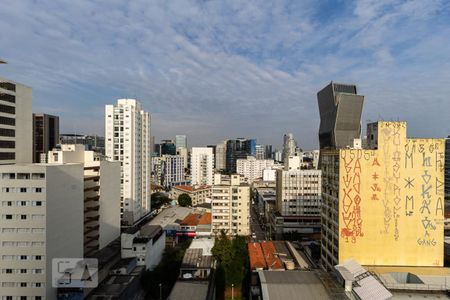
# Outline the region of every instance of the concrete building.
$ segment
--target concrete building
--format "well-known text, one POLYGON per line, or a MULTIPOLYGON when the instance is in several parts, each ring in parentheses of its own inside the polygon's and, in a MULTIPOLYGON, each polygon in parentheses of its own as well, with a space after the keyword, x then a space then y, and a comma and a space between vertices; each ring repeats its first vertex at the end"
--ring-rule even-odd
POLYGON ((283 138, 283 144, 282 161, 285 162, 287 158, 291 156, 295 156, 297 147, 297 144, 292 133, 287 133, 289 134, 285 134, 283 138))
POLYGON ((0 164, 25 163, 31 163, 33 159, 33 148, 32 143, 33 139, 32 134, 33 130, 32 121, 32 88, 0 77, 0 164))
POLYGON ((248 180, 249 183, 252 183, 256 179, 263 177, 263 171, 267 169, 271 169, 274 165, 274 161, 269 159, 258 159, 252 156, 249 156, 245 159, 238 159, 236 163, 236 173, 241 175, 248 180))
POLYGON ((131 227, 121 234, 121 255, 122 259, 127 258, 137 258, 137 266, 145 266, 147 270, 152 270, 160 263, 165 247, 165 232, 161 226, 155 225, 146 225, 139 229, 135 227, 131 227))
POLYGON ((256 151, 255 155, 256 159, 266 159, 266 152, 265 154, 266 147, 263 145, 258 145, 260 144, 256 145, 256 151))
POLYGON ((444 172, 445 148, 443 139, 418 139, 406 138, 406 122, 376 122, 368 125, 367 133, 368 139, 368 149, 346 149, 322 151, 323 200, 322 207, 322 263, 324 268, 328 270, 350 258, 354 259, 364 266, 417 266, 422 267, 443 266, 444 234, 444 172))
POLYGON ((93 257, 97 252, 105 247, 120 236, 120 163, 103 160, 96 160, 95 151, 84 151, 85 147, 82 144, 74 145, 63 144, 60 148, 48 152, 48 164, 59 164, 78 163, 83 165, 84 191, 83 201, 84 205, 84 257, 93 257))
POLYGON ((0 184, 1 214, 0 225, 1 245, 0 274, 1 278, 0 299, 37 299, 56 300, 56 290, 52 286, 52 258, 78 258, 83 257, 84 231, 84 205, 83 200, 84 188, 82 164, 47 165, 43 164, 16 164, 0 166, 0 184))
POLYGON ((47 162, 46 158, 47 152, 53 149, 59 142, 59 118, 60 117, 46 114, 39 114, 33 113, 33 162, 36 163, 43 162, 43 163, 47 162))
POLYGON ((263 181, 275 181, 276 179, 276 169, 264 169, 263 172, 263 181))
POLYGON ((211 202, 211 186, 207 185, 198 186, 182 185, 177 186, 173 186, 169 194, 169 197, 176 200, 182 194, 188 194, 191 198, 192 202, 192 206, 196 206, 201 204, 211 202))
POLYGON ((178 147, 176 150, 176 155, 181 156, 183 158, 184 168, 188 168, 189 160, 189 156, 188 149, 183 147, 178 147))
POLYGON ((191 185, 213 185, 213 165, 214 157, 212 148, 204 147, 193 147, 191 153, 191 185))
POLYGON ((265 159, 274 159, 273 155, 272 146, 273 145, 265 145, 265 159))
POLYGON ((234 140, 227 140, 226 149, 226 172, 229 174, 236 173, 236 167, 237 159, 244 159, 248 156, 256 156, 256 139, 251 139, 239 138, 234 140))
POLYGON ((126 226, 132 225, 145 216, 150 213, 150 198, 151 192, 150 188, 151 166, 151 151, 150 146, 151 142, 150 127, 150 114, 142 109, 140 102, 133 99, 119 99, 116 105, 106 105, 105 110, 105 124, 106 156, 110 161, 121 161, 121 210, 122 224, 126 226))
POLYGON ((212 187, 212 226, 213 234, 219 234, 223 230, 228 235, 232 236, 239 235, 246 236, 250 234, 250 188, 248 185, 240 183, 240 176, 236 174, 233 174, 229 184, 224 184, 219 182, 212 187))
POLYGON ((284 162, 284 169, 288 171, 291 170, 301 170, 302 168, 303 159, 302 156, 296 155, 291 155, 287 157, 285 157, 284 162))
POLYGON ((317 93, 317 96, 320 114, 320 124, 319 135, 320 149, 339 149, 353 146, 354 139, 359 139, 361 134, 361 117, 364 99, 364 96, 358 95, 356 85, 342 84, 332 82, 317 93))
POLYGON ((218 171, 222 171, 226 170, 226 157, 227 145, 227 141, 225 141, 216 145, 215 165, 215 170, 218 171))
POLYGON ((59 144, 81 144, 85 146, 85 150, 93 151, 100 154, 105 155, 105 139, 103 136, 93 135, 70 134, 69 134, 59 134, 59 144))
POLYGON ((185 174, 184 169, 185 171, 184 159, 182 156, 176 155, 162 155, 161 159, 161 178, 162 180, 160 184, 165 187, 169 188, 175 185, 185 184, 185 174))
POLYGON ((277 210, 271 217, 271 230, 277 239, 282 238, 283 234, 294 232, 298 233, 313 234, 320 233, 321 195, 322 190, 321 185, 321 170, 292 170, 288 171, 282 170, 277 170, 276 188, 277 210))
POLYGON ((186 135, 176 135, 175 138, 175 145, 176 149, 181 148, 186 148, 187 150, 187 139, 186 135))
POLYGON ((274 154, 274 158, 276 162, 283 162, 283 152, 279 150, 275 150, 274 154))

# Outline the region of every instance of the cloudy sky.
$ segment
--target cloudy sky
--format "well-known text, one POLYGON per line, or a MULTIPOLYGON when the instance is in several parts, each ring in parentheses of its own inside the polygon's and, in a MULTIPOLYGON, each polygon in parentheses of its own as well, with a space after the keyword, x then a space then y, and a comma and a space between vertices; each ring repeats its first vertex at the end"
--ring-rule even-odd
POLYGON ((60 115, 63 133, 103 133, 104 105, 125 97, 140 99, 152 116, 152 130, 157 139, 172 137, 176 134, 187 134, 190 146, 216 143, 229 137, 256 137, 259 143, 280 145, 284 132, 293 132, 300 145, 306 149, 316 148, 319 117, 316 93, 331 80, 357 84, 360 94, 365 95, 363 123, 379 119, 408 121, 410 136, 443 137, 450 133, 450 3, 444 0, 390 1, 381 0, 365 1, 266 1, 177 1, 104 0, 100 1, 33 1, 17 0, 1 6, 0 15, 0 57, 8 61, 8 65, 0 66, 0 75, 33 87, 33 111, 60 115))

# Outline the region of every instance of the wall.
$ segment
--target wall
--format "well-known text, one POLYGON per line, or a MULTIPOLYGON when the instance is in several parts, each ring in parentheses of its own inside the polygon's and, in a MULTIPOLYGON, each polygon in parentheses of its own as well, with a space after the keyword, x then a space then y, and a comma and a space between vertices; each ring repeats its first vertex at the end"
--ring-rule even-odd
POLYGON ((351 257, 363 265, 441 266, 443 266, 443 242, 444 190, 444 139, 406 139, 406 122, 378 122, 378 150, 340 150, 339 191, 339 263, 351 257))

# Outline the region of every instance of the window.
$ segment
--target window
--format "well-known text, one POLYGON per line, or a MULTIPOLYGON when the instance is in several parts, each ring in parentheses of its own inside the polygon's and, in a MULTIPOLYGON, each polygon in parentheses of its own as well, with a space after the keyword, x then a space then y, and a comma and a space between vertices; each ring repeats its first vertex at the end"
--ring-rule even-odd
POLYGON ((24 187, 20 188, 20 193, 26 193, 27 192, 27 188, 22 188, 24 187))
POLYGON ((12 269, 6 269, 6 274, 12 274, 12 272, 13 274, 12 269))
POLYGON ((25 255, 20 255, 20 260, 27 260, 27 256, 25 255))
POLYGON ((8 220, 12 220, 12 214, 9 214, 5 215, 5 218, 8 220))
POLYGON ((36 257, 35 255, 35 260, 41 260, 42 258, 42 256, 38 255, 36 257))
POLYGON ((42 193, 42 188, 35 188, 35 192, 38 193, 42 193))
POLYGON ((20 273, 22 274, 26 274, 27 273, 27 269, 20 269, 20 273))
POLYGON ((27 296, 20 296, 20 300, 27 300, 27 296))
POLYGON ((21 220, 26 220, 27 219, 27 215, 21 215, 21 220))
MULTIPOLYGON (((25 282, 21 282, 20 285, 20 287, 27 287, 27 283, 25 282)), ((22 295, 22 297, 23 297, 23 296, 22 295)))

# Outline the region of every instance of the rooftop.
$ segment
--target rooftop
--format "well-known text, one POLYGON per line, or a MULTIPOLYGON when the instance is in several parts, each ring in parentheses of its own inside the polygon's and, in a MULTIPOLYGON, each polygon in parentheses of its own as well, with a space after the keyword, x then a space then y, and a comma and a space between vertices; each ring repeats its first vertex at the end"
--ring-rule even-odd
POLYGON ((201 190, 209 189, 212 187, 207 185, 197 186, 184 185, 180 185, 178 186, 174 186, 173 189, 176 189, 189 192, 193 192, 201 190))
POLYGON ((152 225, 159 225, 165 229, 167 225, 176 224, 180 224, 181 220, 183 220, 189 213, 193 212, 193 208, 176 206, 175 206, 165 209, 154 218, 147 224, 152 225))
POLYGON ((201 249, 194 249, 190 248, 186 250, 181 266, 181 269, 187 269, 208 268, 212 268, 213 266, 213 256, 211 255, 203 255, 203 250, 201 249))
POLYGON ((202 300, 207 298, 208 290, 208 281, 177 281, 174 286, 172 290, 168 299, 173 300, 178 300, 195 299, 202 300))
POLYGON ((200 214, 195 213, 191 213, 182 220, 180 224, 181 225, 195 226, 198 225, 200 218, 200 214))
POLYGON ((212 219, 212 214, 207 212, 205 213, 204 213, 202 217, 200 219, 198 223, 198 225, 211 225, 212 219))

